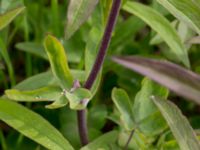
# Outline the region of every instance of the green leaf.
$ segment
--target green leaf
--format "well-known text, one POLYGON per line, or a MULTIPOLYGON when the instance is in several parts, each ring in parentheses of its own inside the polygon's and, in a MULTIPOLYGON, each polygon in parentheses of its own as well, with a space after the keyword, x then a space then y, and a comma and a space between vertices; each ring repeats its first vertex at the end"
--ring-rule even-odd
MULTIPOLYGON (((150 142, 139 130, 135 129, 134 132, 133 136, 132 137, 128 146, 128 149, 131 150, 153 150, 151 149, 150 148, 150 144, 151 146, 150 142)), ((131 133, 129 132, 124 132, 122 129, 120 133, 119 132, 118 143, 120 147, 124 147, 126 144, 131 133)))
POLYGON ((0 15, 0 30, 1 30, 5 27, 18 15, 26 8, 23 6, 20 7, 16 8, 5 13, 0 15))
POLYGON ((89 90, 82 88, 78 88, 73 91, 72 92, 64 91, 65 95, 69 101, 70 105, 70 108, 73 109, 80 110, 86 108, 87 105, 92 96, 91 92, 89 90))
POLYGON ((178 143, 181 150, 199 150, 200 148, 200 144, 195 133, 190 125, 188 121, 182 114, 178 107, 172 103, 168 101, 162 99, 158 97, 152 96, 153 101, 159 109, 163 116, 166 120, 172 132, 178 143))
POLYGON ((93 15, 91 17, 91 24, 92 28, 91 28, 87 37, 85 49, 85 68, 87 76, 88 76, 90 72, 95 61, 101 40, 102 36, 103 36, 103 32, 105 27, 104 26, 104 19, 106 11, 109 11, 109 8, 108 10, 104 10, 104 5, 108 3, 112 3, 112 1, 108 1, 104 2, 105 1, 100 1, 99 4, 94 11, 93 15))
POLYGON ((8 10, 14 9, 15 8, 19 6, 22 6, 23 5, 23 1, 19 0, 1 0, 0 3, 0 14, 1 14, 7 11, 8 10))
POLYGON ((39 89, 28 91, 22 91, 14 89, 8 90, 5 91, 6 96, 10 99, 17 101, 35 102, 46 101, 54 101, 60 97, 61 95, 62 89, 60 87, 50 86, 48 87, 44 87, 39 89))
POLYGON ((13 89, 24 90, 32 90, 44 87, 44 86, 53 85, 55 82, 56 84, 55 78, 54 78, 52 73, 51 71, 47 71, 47 72, 40 73, 36 75, 30 77, 22 81, 12 88, 15 88, 13 89))
POLYGON ((199 0, 193 1, 195 0, 156 0, 170 12, 180 20, 184 22, 190 26, 192 28, 199 34, 200 34, 200 6, 199 8, 198 4, 200 3, 199 0), (197 1, 198 1, 198 3, 197 5, 197 1))
POLYGON ((80 150, 96 150, 100 149, 99 150, 101 149, 108 148, 107 146, 111 144, 116 142, 117 141, 118 133, 117 131, 113 131, 109 132, 101 136, 93 141, 87 145, 81 148, 80 150))
POLYGON ((64 95, 59 96, 61 97, 57 97, 57 99, 51 104, 45 106, 46 108, 51 109, 55 109, 63 107, 67 105, 68 103, 68 101, 64 95))
POLYGON ((70 144, 61 134, 58 130, 57 130, 43 118, 37 114, 29 110, 23 106, 14 102, 5 99, 1 99, 0 102, 0 119, 24 135, 28 137, 34 141, 42 145, 48 149, 65 150, 73 150, 72 146, 70 144))
POLYGON ((31 53, 32 54, 36 55, 46 60, 48 60, 48 56, 47 56, 44 48, 43 48, 42 44, 30 42, 20 42, 22 43, 18 43, 15 45, 17 49, 27 52, 31 53))
POLYGON ((92 107, 90 107, 92 108, 88 110, 88 121, 89 119, 88 124, 89 128, 93 128, 97 129, 101 131, 101 130, 104 126, 107 120, 108 111, 107 110, 106 105, 96 105, 92 107))
POLYGON ((68 8, 67 19, 67 23, 65 31, 65 37, 68 39, 72 36, 75 31, 85 22, 90 15, 94 9, 96 5, 98 2, 98 0, 79 0, 73 1, 75 0, 70 0, 69 6, 68 8))
MULTIPOLYGON (((163 39, 161 38, 159 34, 157 34, 151 39, 150 44, 154 45, 159 44, 163 42, 163 39)), ((171 26, 175 28, 176 28, 177 24, 178 24, 178 20, 173 20, 175 21, 171 22, 171 26)))
POLYGON ((72 88, 73 80, 73 78, 70 72, 70 70, 67 63, 67 57, 65 53, 65 51, 61 43, 54 37, 50 35, 48 35, 45 39, 44 45, 50 62, 53 74, 55 77, 59 82, 62 87, 63 88, 68 90, 72 88))
POLYGON ((189 99, 187 100, 193 100, 195 103, 200 104, 200 98, 199 100, 200 94, 200 76, 189 70, 183 68, 175 64, 166 61, 162 61, 145 58, 139 57, 135 57, 131 56, 129 57, 114 57, 113 60, 118 63, 130 69, 150 78, 155 81, 165 86, 179 95, 180 95, 189 99))
POLYGON ((0 38, 0 55, 2 55, 2 57, 4 60, 6 64, 10 80, 11 80, 11 85, 14 86, 16 82, 15 79, 16 81, 15 76, 14 69, 12 64, 11 59, 8 52, 7 47, 5 42, 0 38))
POLYGON ((168 45, 173 53, 179 61, 183 62, 184 65, 188 67, 190 66, 189 60, 188 58, 187 51, 182 42, 175 29, 170 25, 169 21, 162 16, 162 15, 153 9, 142 4, 140 4, 136 2, 132 2, 128 1, 123 7, 123 9, 135 15, 144 21, 153 29, 159 34, 168 45))
POLYGON ((121 23, 116 25, 116 27, 115 32, 113 36, 110 45, 111 43, 110 47, 112 47, 109 49, 119 49, 119 44, 121 48, 122 45, 126 45, 129 40, 132 42, 133 37, 134 38, 138 31, 140 31, 143 27, 144 29, 145 23, 143 22, 138 18, 134 16, 132 16, 128 18, 127 19, 122 21, 121 23), (126 41, 123 40, 126 39, 126 41), (133 27, 134 25, 134 29, 133 27))
POLYGON ((176 150, 180 150, 179 146, 175 140, 171 140, 173 141, 168 141, 164 143, 162 143, 162 147, 160 147, 164 150, 173 150, 171 149, 176 150))
POLYGON ((167 98, 168 94, 168 90, 164 87, 163 87, 158 84, 147 78, 143 78, 145 79, 142 82, 142 87, 140 91, 137 94, 135 98, 133 109, 134 119, 135 117, 135 122, 137 122, 137 125, 142 133, 148 136, 154 136, 159 134, 164 131, 167 127, 166 123, 161 114, 160 114, 158 109, 152 101, 151 102, 150 96, 153 95, 161 96, 162 97, 167 98))
MULTIPOLYGON (((14 85, 14 89, 23 90, 32 90, 44 87, 44 86, 53 85, 58 85, 58 84, 51 71, 47 71, 47 72, 40 73, 31 77, 28 78, 19 83, 15 86, 14 85)), ((71 70, 71 72, 74 78, 81 82, 85 81, 85 72, 81 70, 71 70)))
POLYGON ((119 111, 121 115, 121 119, 126 129, 130 131, 134 129, 135 127, 133 113, 132 109, 132 105, 128 95, 123 89, 120 89, 114 88, 112 92, 112 99, 115 104, 115 105, 119 111))

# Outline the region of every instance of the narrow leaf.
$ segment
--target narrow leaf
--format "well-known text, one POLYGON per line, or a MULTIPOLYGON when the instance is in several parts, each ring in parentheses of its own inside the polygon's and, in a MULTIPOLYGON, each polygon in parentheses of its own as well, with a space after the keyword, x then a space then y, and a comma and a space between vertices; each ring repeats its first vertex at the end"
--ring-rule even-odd
POLYGON ((134 128, 134 118, 133 116, 132 105, 128 95, 123 89, 120 89, 114 88, 112 92, 112 99, 120 113, 121 114, 121 118, 126 129, 130 131, 132 131, 134 128))
POLYGON ((62 87, 62 88, 66 89, 70 89, 72 86, 73 82, 73 78, 70 72, 70 70, 67 63, 67 57, 65 53, 65 51, 61 43, 54 37, 50 35, 48 35, 45 39, 44 45, 50 62, 53 74, 59 82, 62 87))
POLYGON ((48 72, 43 72, 36 75, 30 77, 22 81, 12 88, 15 88, 13 89, 24 90, 32 90, 42 88, 42 87, 52 85, 56 83, 55 78, 54 79, 52 72, 50 71, 46 71, 48 72))
POLYGON ((48 122, 43 118, 37 114, 29 110, 23 106, 14 102, 4 99, 0 99, 0 119, 24 135, 28 137, 34 141, 42 145, 48 149, 61 150, 73 150, 72 146, 69 143, 61 134, 58 130, 57 130, 48 122))
MULTIPOLYGON (((25 90, 32 90, 44 87, 44 86, 53 85, 58 85, 58 84, 51 71, 47 71, 47 72, 40 73, 31 77, 28 78, 19 83, 15 86, 14 85, 14 89, 25 90)), ((81 82, 85 81, 85 72, 81 70, 73 70, 72 68, 71 72, 74 78, 81 82)))
POLYGON ((70 0, 69 6, 68 8, 67 19, 67 23, 65 31, 65 35, 67 39, 71 37, 76 30, 85 22, 90 15, 94 9, 96 5, 98 2, 98 0, 70 0))
POLYGON ((152 98, 154 102, 159 109, 166 120, 172 132, 178 143, 181 150, 199 150, 200 148, 200 144, 195 133, 190 125, 188 121, 183 115, 177 106, 170 102, 154 96, 152 96, 152 98))
POLYGON ((199 35, 200 33, 200 7, 198 5, 200 3, 199 1, 197 5, 197 1, 199 0, 193 1, 195 0, 157 0, 158 2, 170 12, 180 20, 188 24, 191 28, 195 29, 195 30, 199 35))
POLYGON ((34 90, 28 91, 22 91, 14 89, 8 90, 5 91, 6 96, 10 99, 17 101, 35 102, 42 101, 54 101, 58 99, 61 95, 62 89, 58 87, 50 86, 48 87, 46 87, 34 90))
POLYGON ((22 7, 19 7, 15 9, 9 11, 5 13, 0 15, 0 30, 1 30, 5 27, 18 15, 26 8, 24 6, 20 6, 22 7))
POLYGON ((189 60, 188 58, 187 51, 182 42, 179 36, 176 31, 170 24, 168 20, 163 17, 163 16, 153 9, 149 7, 142 4, 140 4, 136 2, 132 2, 128 1, 123 7, 123 9, 135 15, 141 19, 145 22, 160 35, 170 48, 172 52, 176 57, 179 61, 183 62, 184 65, 188 67, 190 66, 189 60))
POLYGON ((114 57, 113 60, 118 63, 145 76, 147 76, 153 80, 165 86, 179 95, 183 96, 194 101, 195 103, 200 104, 200 98, 199 100, 200 94, 200 76, 196 74, 189 70, 187 70, 175 64, 166 61, 162 61, 144 58, 140 57, 135 57, 132 56, 128 57, 114 57))

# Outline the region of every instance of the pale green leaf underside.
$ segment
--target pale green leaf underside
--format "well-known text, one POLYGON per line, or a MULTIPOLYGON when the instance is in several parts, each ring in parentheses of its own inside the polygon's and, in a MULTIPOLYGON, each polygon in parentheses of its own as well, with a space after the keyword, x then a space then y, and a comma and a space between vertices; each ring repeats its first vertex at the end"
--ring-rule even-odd
POLYGON ((94 9, 98 1, 99 0, 70 0, 69 6, 68 9, 67 19, 67 23, 65 31, 65 35, 67 39, 71 37, 76 30, 81 26, 90 15, 94 9))
POLYGON ((1 30, 9 24, 16 16, 22 12, 25 8, 26 7, 22 6, 20 7, 19 7, 15 9, 9 11, 1 15, 0 16, 0 30, 1 30))
POLYGON ((170 102, 154 96, 152 96, 152 98, 154 102, 159 109, 166 120, 172 132, 178 143, 181 150, 199 150, 200 148, 200 144, 197 137, 194 132, 187 119, 183 116, 181 112, 177 106, 170 102))
POLYGON ((58 130, 57 130, 48 122, 43 118, 37 114, 29 110, 23 106, 9 100, 4 99, 0 99, 0 119, 24 135, 28 137, 38 143, 42 145, 48 149, 59 150, 73 150, 72 146, 69 143, 61 134, 58 130))
POLYGON ((200 9, 199 4, 200 4, 199 0, 167 0, 156 0, 164 7, 175 16, 182 21, 186 23, 192 28, 199 34, 200 34, 200 9), (196 2, 198 1, 198 3, 196 2))
POLYGON ((125 90, 121 89, 114 88, 112 91, 112 99, 115 105, 119 111, 120 112, 121 118, 123 122, 126 129, 130 131, 134 129, 134 120, 132 108, 132 105, 128 95, 125 90))
POLYGON ((136 2, 132 2, 128 1, 123 7, 123 9, 135 15, 141 19, 145 22, 160 35, 170 48, 172 52, 176 57, 176 58, 189 68, 190 65, 186 49, 183 44, 180 38, 175 29, 171 26, 169 21, 163 17, 163 16, 153 9, 149 7, 142 4, 136 2))

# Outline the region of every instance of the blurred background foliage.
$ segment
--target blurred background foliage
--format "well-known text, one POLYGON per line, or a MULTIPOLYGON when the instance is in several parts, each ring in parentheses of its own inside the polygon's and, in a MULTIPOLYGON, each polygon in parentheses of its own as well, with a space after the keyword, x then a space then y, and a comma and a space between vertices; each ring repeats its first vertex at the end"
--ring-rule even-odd
MULTIPOLYGON (((48 33, 52 34, 60 40, 64 46, 68 56, 70 67, 74 69, 83 70, 85 66, 85 49, 92 47, 91 40, 100 40, 106 21, 110 7, 108 0, 100 0, 95 10, 92 15, 68 41, 64 40, 65 27, 66 21, 66 16, 69 0, 0 0, 0 12, 1 14, 18 6, 23 5, 26 7, 25 11, 21 14, 7 27, 0 32, 0 48, 7 50, 7 55, 0 54, 0 92, 2 96, 5 89, 9 89, 25 79, 32 76, 49 70, 49 65, 43 46, 44 36, 48 33), (94 31, 96 27, 98 31, 94 31)), ((138 18, 129 14, 123 10, 121 10, 105 61, 104 67, 100 84, 97 94, 90 103, 88 108, 89 132, 90 139, 94 139, 99 136, 117 127, 116 123, 111 116, 113 115, 113 103, 111 99, 111 92, 114 87, 119 87, 125 89, 132 100, 141 87, 142 76, 112 62, 110 58, 113 55, 138 55, 153 58, 164 58, 178 63, 169 52, 166 44, 161 41, 155 39, 156 33, 152 30, 142 21, 138 18)), ((51 110, 45 109, 46 102, 41 103, 22 103, 45 118, 63 134, 71 143, 75 147, 79 149, 80 145, 77 127, 76 112, 66 107, 61 109, 51 110)), ((0 122, 0 141, 2 149, 6 148, 10 150, 35 150, 44 149, 43 147, 23 136, 2 122, 0 122)), ((170 92, 169 99, 173 100, 179 107, 182 111, 189 119, 194 129, 200 129, 200 107, 185 100, 170 92)), ((177 30, 184 41, 188 40, 195 34, 181 22, 177 20, 166 10, 154 0, 136 0, 153 8, 165 16, 173 25, 177 30)), ((188 52, 191 63, 191 67, 193 71, 200 73, 200 57, 199 44, 194 45, 188 45, 190 48, 188 52)), ((171 135, 168 130, 165 134, 165 140, 171 139, 171 135)), ((122 133, 120 137, 128 137, 122 133)), ((139 133, 134 136, 140 136, 139 133)), ((123 146, 123 139, 121 143, 123 146)))

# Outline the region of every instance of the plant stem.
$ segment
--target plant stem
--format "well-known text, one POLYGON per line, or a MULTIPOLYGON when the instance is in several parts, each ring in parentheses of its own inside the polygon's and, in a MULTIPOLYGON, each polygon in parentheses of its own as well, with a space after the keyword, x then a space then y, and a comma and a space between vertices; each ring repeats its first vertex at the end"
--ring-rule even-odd
MULTIPOLYGON (((113 0, 112 8, 111 9, 107 23, 104 33, 99 50, 94 64, 88 78, 85 83, 84 86, 84 88, 91 89, 92 85, 93 85, 98 74, 103 64, 105 56, 106 56, 106 52, 108 48, 111 38, 112 32, 114 28, 120 8, 121 0, 113 0)), ((88 134, 87 123, 86 112, 86 108, 85 110, 81 110, 77 112, 78 124, 81 143, 83 146, 89 143, 88 134)))
POLYGON ((132 137, 133 137, 134 131, 135 130, 131 131, 131 133, 124 148, 124 150, 127 150, 128 148, 128 146, 130 142, 132 137))

